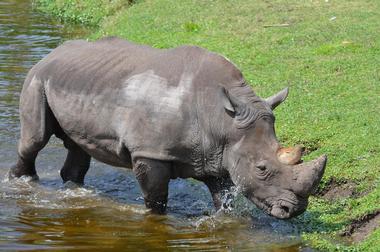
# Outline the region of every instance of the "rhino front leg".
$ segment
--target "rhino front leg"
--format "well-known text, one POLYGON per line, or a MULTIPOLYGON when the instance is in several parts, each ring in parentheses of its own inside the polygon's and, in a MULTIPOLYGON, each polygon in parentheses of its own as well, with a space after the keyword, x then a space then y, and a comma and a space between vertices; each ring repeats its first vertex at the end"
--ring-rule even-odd
POLYGON ((234 186, 234 185, 230 178, 225 177, 221 178, 217 177, 208 177, 208 178, 201 180, 205 183, 209 190, 211 194, 213 201, 215 207, 217 211, 222 208, 223 209, 227 209, 229 208, 231 203, 230 204, 229 192, 232 186, 234 186))
POLYGON ((60 172, 60 174, 64 182, 71 181, 79 185, 84 185, 84 178, 89 168, 90 164, 91 156, 89 155, 70 139, 67 136, 64 142, 64 146, 68 149, 68 153, 63 167, 60 172))
POLYGON ((163 214, 166 210, 168 194, 168 186, 170 179, 171 175, 170 170, 171 164, 168 162, 159 161, 150 159, 142 158, 138 158, 134 163, 133 170, 138 181, 144 197, 145 204, 147 208, 151 209, 152 213, 163 214))

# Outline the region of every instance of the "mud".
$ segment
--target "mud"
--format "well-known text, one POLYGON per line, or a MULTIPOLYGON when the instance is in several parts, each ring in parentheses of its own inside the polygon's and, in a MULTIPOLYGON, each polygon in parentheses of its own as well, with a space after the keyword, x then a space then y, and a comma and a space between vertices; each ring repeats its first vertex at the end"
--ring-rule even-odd
POLYGON ((322 189, 317 190, 316 195, 320 196, 325 199, 331 201, 348 198, 350 197, 354 197, 358 195, 358 193, 356 189, 357 186, 355 182, 348 180, 337 180, 337 179, 333 177, 328 181, 326 186, 322 189))
POLYGON ((380 209, 375 212, 364 216, 358 219, 353 221, 350 226, 346 229, 346 231, 342 233, 342 236, 349 237, 352 241, 356 243, 362 241, 367 238, 369 234, 380 226, 380 209))

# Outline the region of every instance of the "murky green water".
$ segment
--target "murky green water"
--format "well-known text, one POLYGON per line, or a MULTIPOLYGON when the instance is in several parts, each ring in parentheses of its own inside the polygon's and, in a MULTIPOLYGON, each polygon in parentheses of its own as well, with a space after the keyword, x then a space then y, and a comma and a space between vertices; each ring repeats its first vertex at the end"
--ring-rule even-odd
POLYGON ((209 193, 204 185, 193 181, 175 180, 170 185, 168 214, 164 216, 149 215, 144 207, 140 192, 133 176, 130 171, 107 166, 94 161, 86 178, 86 186, 82 188, 71 188, 62 184, 58 171, 63 163, 66 152, 59 141, 53 140, 37 159, 37 167, 40 178, 39 183, 29 182, 22 179, 11 182, 7 180, 8 169, 16 159, 16 146, 19 132, 18 111, 18 101, 22 83, 29 68, 63 40, 80 34, 80 29, 65 27, 34 11, 27 0, 1 0, 0 5, 0 250, 10 251, 15 250, 56 250, 60 251, 75 250, 90 250, 159 251, 245 251, 310 251, 301 244, 297 230, 290 222, 279 221, 257 212, 251 204, 241 199, 235 203, 236 207, 228 214, 214 213, 209 193))

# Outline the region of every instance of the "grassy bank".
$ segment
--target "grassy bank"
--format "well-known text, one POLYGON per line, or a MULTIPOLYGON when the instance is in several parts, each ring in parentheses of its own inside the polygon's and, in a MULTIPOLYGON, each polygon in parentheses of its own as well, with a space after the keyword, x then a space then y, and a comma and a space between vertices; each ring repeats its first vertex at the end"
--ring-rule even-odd
POLYGON ((290 86, 290 95, 286 103, 276 110, 278 138, 286 145, 302 144, 307 148, 309 160, 325 152, 329 158, 327 170, 318 195, 311 198, 310 207, 305 214, 293 221, 303 232, 303 236, 311 246, 325 250, 380 251, 380 228, 372 231, 362 239, 353 237, 357 242, 350 244, 340 236, 344 233, 349 234, 366 227, 351 225, 369 218, 380 210, 380 20, 380 2, 367 0, 335 1, 307 1, 285 0, 268 1, 232 0, 197 1, 153 0, 139 1, 129 8, 119 8, 122 1, 102 1, 104 8, 95 8, 92 1, 37 0, 44 10, 59 16, 74 16, 68 20, 97 20, 83 22, 100 24, 98 29, 91 35, 91 39, 112 35, 160 48, 173 47, 184 44, 198 45, 224 55, 237 64, 256 92, 265 98, 286 86, 290 86), (91 18, 87 17, 88 12, 94 13, 91 18))
POLYGON ((122 10, 132 4, 134 0, 99 0, 95 1, 67 0, 33 0, 33 2, 38 9, 42 11, 50 14, 58 18, 60 21, 65 22, 78 23, 93 27, 98 27, 101 22, 108 17, 113 15, 117 12, 122 10))

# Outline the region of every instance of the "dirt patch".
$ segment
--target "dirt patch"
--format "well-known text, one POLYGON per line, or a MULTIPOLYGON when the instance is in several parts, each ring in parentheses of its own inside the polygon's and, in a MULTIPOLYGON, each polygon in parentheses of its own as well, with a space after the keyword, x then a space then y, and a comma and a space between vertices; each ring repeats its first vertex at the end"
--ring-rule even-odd
POLYGON ((350 237, 353 242, 359 242, 365 239, 371 232, 380 227, 380 210, 379 210, 375 212, 364 216, 359 219, 352 222, 352 223, 344 233, 342 233, 342 236, 350 237))
POLYGON ((326 186, 322 189, 317 191, 315 195, 321 196, 325 199, 329 200, 330 201, 352 197, 357 195, 356 187, 357 185, 353 181, 345 180, 339 180, 339 182, 336 178, 332 177, 328 182, 326 186))

